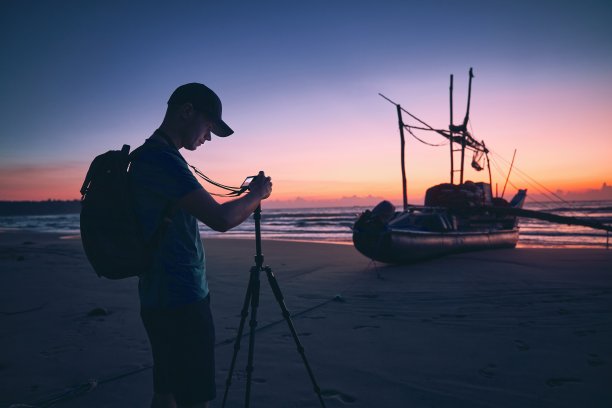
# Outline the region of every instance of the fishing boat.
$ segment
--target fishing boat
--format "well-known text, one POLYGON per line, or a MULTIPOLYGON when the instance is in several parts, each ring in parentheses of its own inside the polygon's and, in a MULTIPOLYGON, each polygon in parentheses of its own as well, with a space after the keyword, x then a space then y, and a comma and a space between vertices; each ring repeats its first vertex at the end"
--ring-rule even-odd
MULTIPOLYGON (((405 211, 397 212, 391 202, 383 201, 372 210, 365 211, 356 222, 353 228, 353 241, 357 250, 371 259, 387 263, 404 263, 459 252, 498 248, 512 248, 516 246, 519 236, 517 216, 496 213, 491 206, 458 207, 442 206, 409 206, 405 211)), ((480 189, 488 189, 488 184, 467 183, 453 188, 448 185, 435 186, 461 196, 471 188, 480 189)), ((510 203, 506 203, 507 208, 521 208, 526 196, 526 190, 521 190, 510 203)))
MULTIPOLYGON (((501 196, 493 193, 489 151, 484 142, 476 140, 468 130, 473 71, 470 67, 466 114, 461 124, 455 125, 453 121, 453 75, 450 76, 450 124, 448 129, 436 129, 385 96, 378 94, 396 107, 401 141, 401 161, 403 192, 403 211, 397 211, 389 201, 383 201, 371 210, 367 210, 360 215, 353 226, 353 242, 356 249, 368 258, 385 263, 405 263, 460 252, 500 248, 515 248, 519 238, 518 217, 537 218, 559 223, 581 225, 612 231, 612 227, 590 221, 526 210, 522 208, 527 195, 527 189, 519 189, 516 195, 509 202, 503 198, 510 172, 508 172, 501 196), (447 140, 450 147, 450 182, 431 187, 426 192, 423 206, 409 205, 407 201, 405 163, 405 131, 423 143, 430 144, 413 134, 416 130, 437 133, 447 140), (464 181, 466 152, 473 153, 471 165, 477 172, 488 168, 489 183, 464 181), (404 115, 408 116, 414 124, 404 123, 404 115)), ((514 162, 513 156, 510 171, 514 162)))

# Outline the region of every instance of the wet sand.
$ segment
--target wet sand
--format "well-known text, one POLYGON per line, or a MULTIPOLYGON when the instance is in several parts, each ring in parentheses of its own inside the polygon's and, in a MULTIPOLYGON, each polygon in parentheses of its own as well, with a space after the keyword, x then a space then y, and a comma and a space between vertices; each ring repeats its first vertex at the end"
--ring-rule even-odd
MULTIPOLYGON (((312 369, 330 407, 612 407, 612 251, 573 249, 512 249, 463 254, 405 266, 387 266, 372 263, 349 246, 309 243, 263 241, 265 260, 276 275, 312 369)), ((139 316, 135 279, 116 281, 98 279, 87 263, 79 241, 50 234, 2 232, 0 242, 0 407, 22 404, 42 406, 58 396, 57 407, 147 407, 153 390, 150 349, 139 316)), ((251 407, 317 407, 318 400, 289 330, 262 273, 261 303, 258 315, 251 407)), ((207 239, 205 243, 217 336, 217 398, 211 406, 220 408, 255 246, 251 240, 207 239)), ((244 337, 227 406, 244 406, 245 372, 248 339, 244 337)))

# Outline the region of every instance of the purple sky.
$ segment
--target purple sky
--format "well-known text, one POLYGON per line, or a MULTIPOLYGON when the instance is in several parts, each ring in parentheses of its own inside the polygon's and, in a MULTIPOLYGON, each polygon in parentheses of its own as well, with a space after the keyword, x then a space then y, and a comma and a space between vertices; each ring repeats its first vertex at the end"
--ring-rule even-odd
MULTIPOLYGON (((168 96, 177 85, 194 81, 206 83, 223 98, 225 118, 237 133, 225 141, 216 140, 202 152, 186 155, 189 160, 229 185, 263 167, 277 180, 275 194, 280 200, 301 196, 383 195, 400 193, 397 131, 393 107, 376 95, 381 91, 439 127, 448 126, 448 74, 455 73, 457 119, 463 115, 468 67, 476 69, 472 118, 478 133, 507 158, 517 147, 522 168, 556 187, 599 186, 612 171, 609 114, 612 104, 612 6, 607 1, 435 1, 425 2, 385 1, 371 2, 349 1, 176 2, 60 1, 49 2, 3 1, 0 8, 2 62, 0 66, 0 111, 2 115, 0 146, 0 199, 75 198, 86 167, 95 155, 127 143, 137 147, 160 123, 168 96), (571 168, 574 177, 563 185, 559 172, 571 168)), ((414 147, 409 176, 425 184, 414 183, 411 194, 422 194, 423 185, 446 181, 448 155, 414 147), (434 159, 441 170, 431 169, 434 159)))

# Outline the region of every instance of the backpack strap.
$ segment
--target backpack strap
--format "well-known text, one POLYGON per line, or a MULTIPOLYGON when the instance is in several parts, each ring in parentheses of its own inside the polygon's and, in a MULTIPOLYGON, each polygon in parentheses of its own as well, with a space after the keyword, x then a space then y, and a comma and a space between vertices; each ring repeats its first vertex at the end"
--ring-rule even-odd
MULTIPOLYGON (((177 200, 168 200, 161 214, 161 218, 153 234, 146 244, 145 249, 146 262, 143 274, 150 270, 154 259, 155 253, 159 247, 169 227, 173 220, 173 216, 178 208, 177 200)), ((143 151, 152 148, 144 144, 139 147, 130 153, 129 158, 130 163, 137 159, 137 158, 143 151)), ((141 223, 136 216, 136 219, 139 225, 141 223)), ((142 225, 140 225, 140 226, 142 230, 142 225)))
MULTIPOLYGON (((126 169, 130 160, 131 154, 129 153, 130 149, 129 145, 124 144, 121 151, 110 151, 106 153, 100 155, 95 158, 90 165, 80 191, 81 195, 82 195, 81 200, 83 201, 89 189, 90 184, 95 174, 99 172, 100 162, 104 160, 104 158, 110 154, 114 154, 119 153, 121 158, 119 159, 120 163, 118 166, 125 166, 126 169)), ((121 169, 113 169, 117 170, 121 171, 121 169)))

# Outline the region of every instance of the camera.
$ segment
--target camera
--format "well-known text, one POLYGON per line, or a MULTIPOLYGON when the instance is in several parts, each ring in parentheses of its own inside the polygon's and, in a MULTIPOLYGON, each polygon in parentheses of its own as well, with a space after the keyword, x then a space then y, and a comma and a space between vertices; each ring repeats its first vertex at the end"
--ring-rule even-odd
POLYGON ((248 176, 250 177, 246 177, 246 178, 243 182, 240 187, 241 190, 244 191, 249 188, 250 183, 258 176, 248 176))

